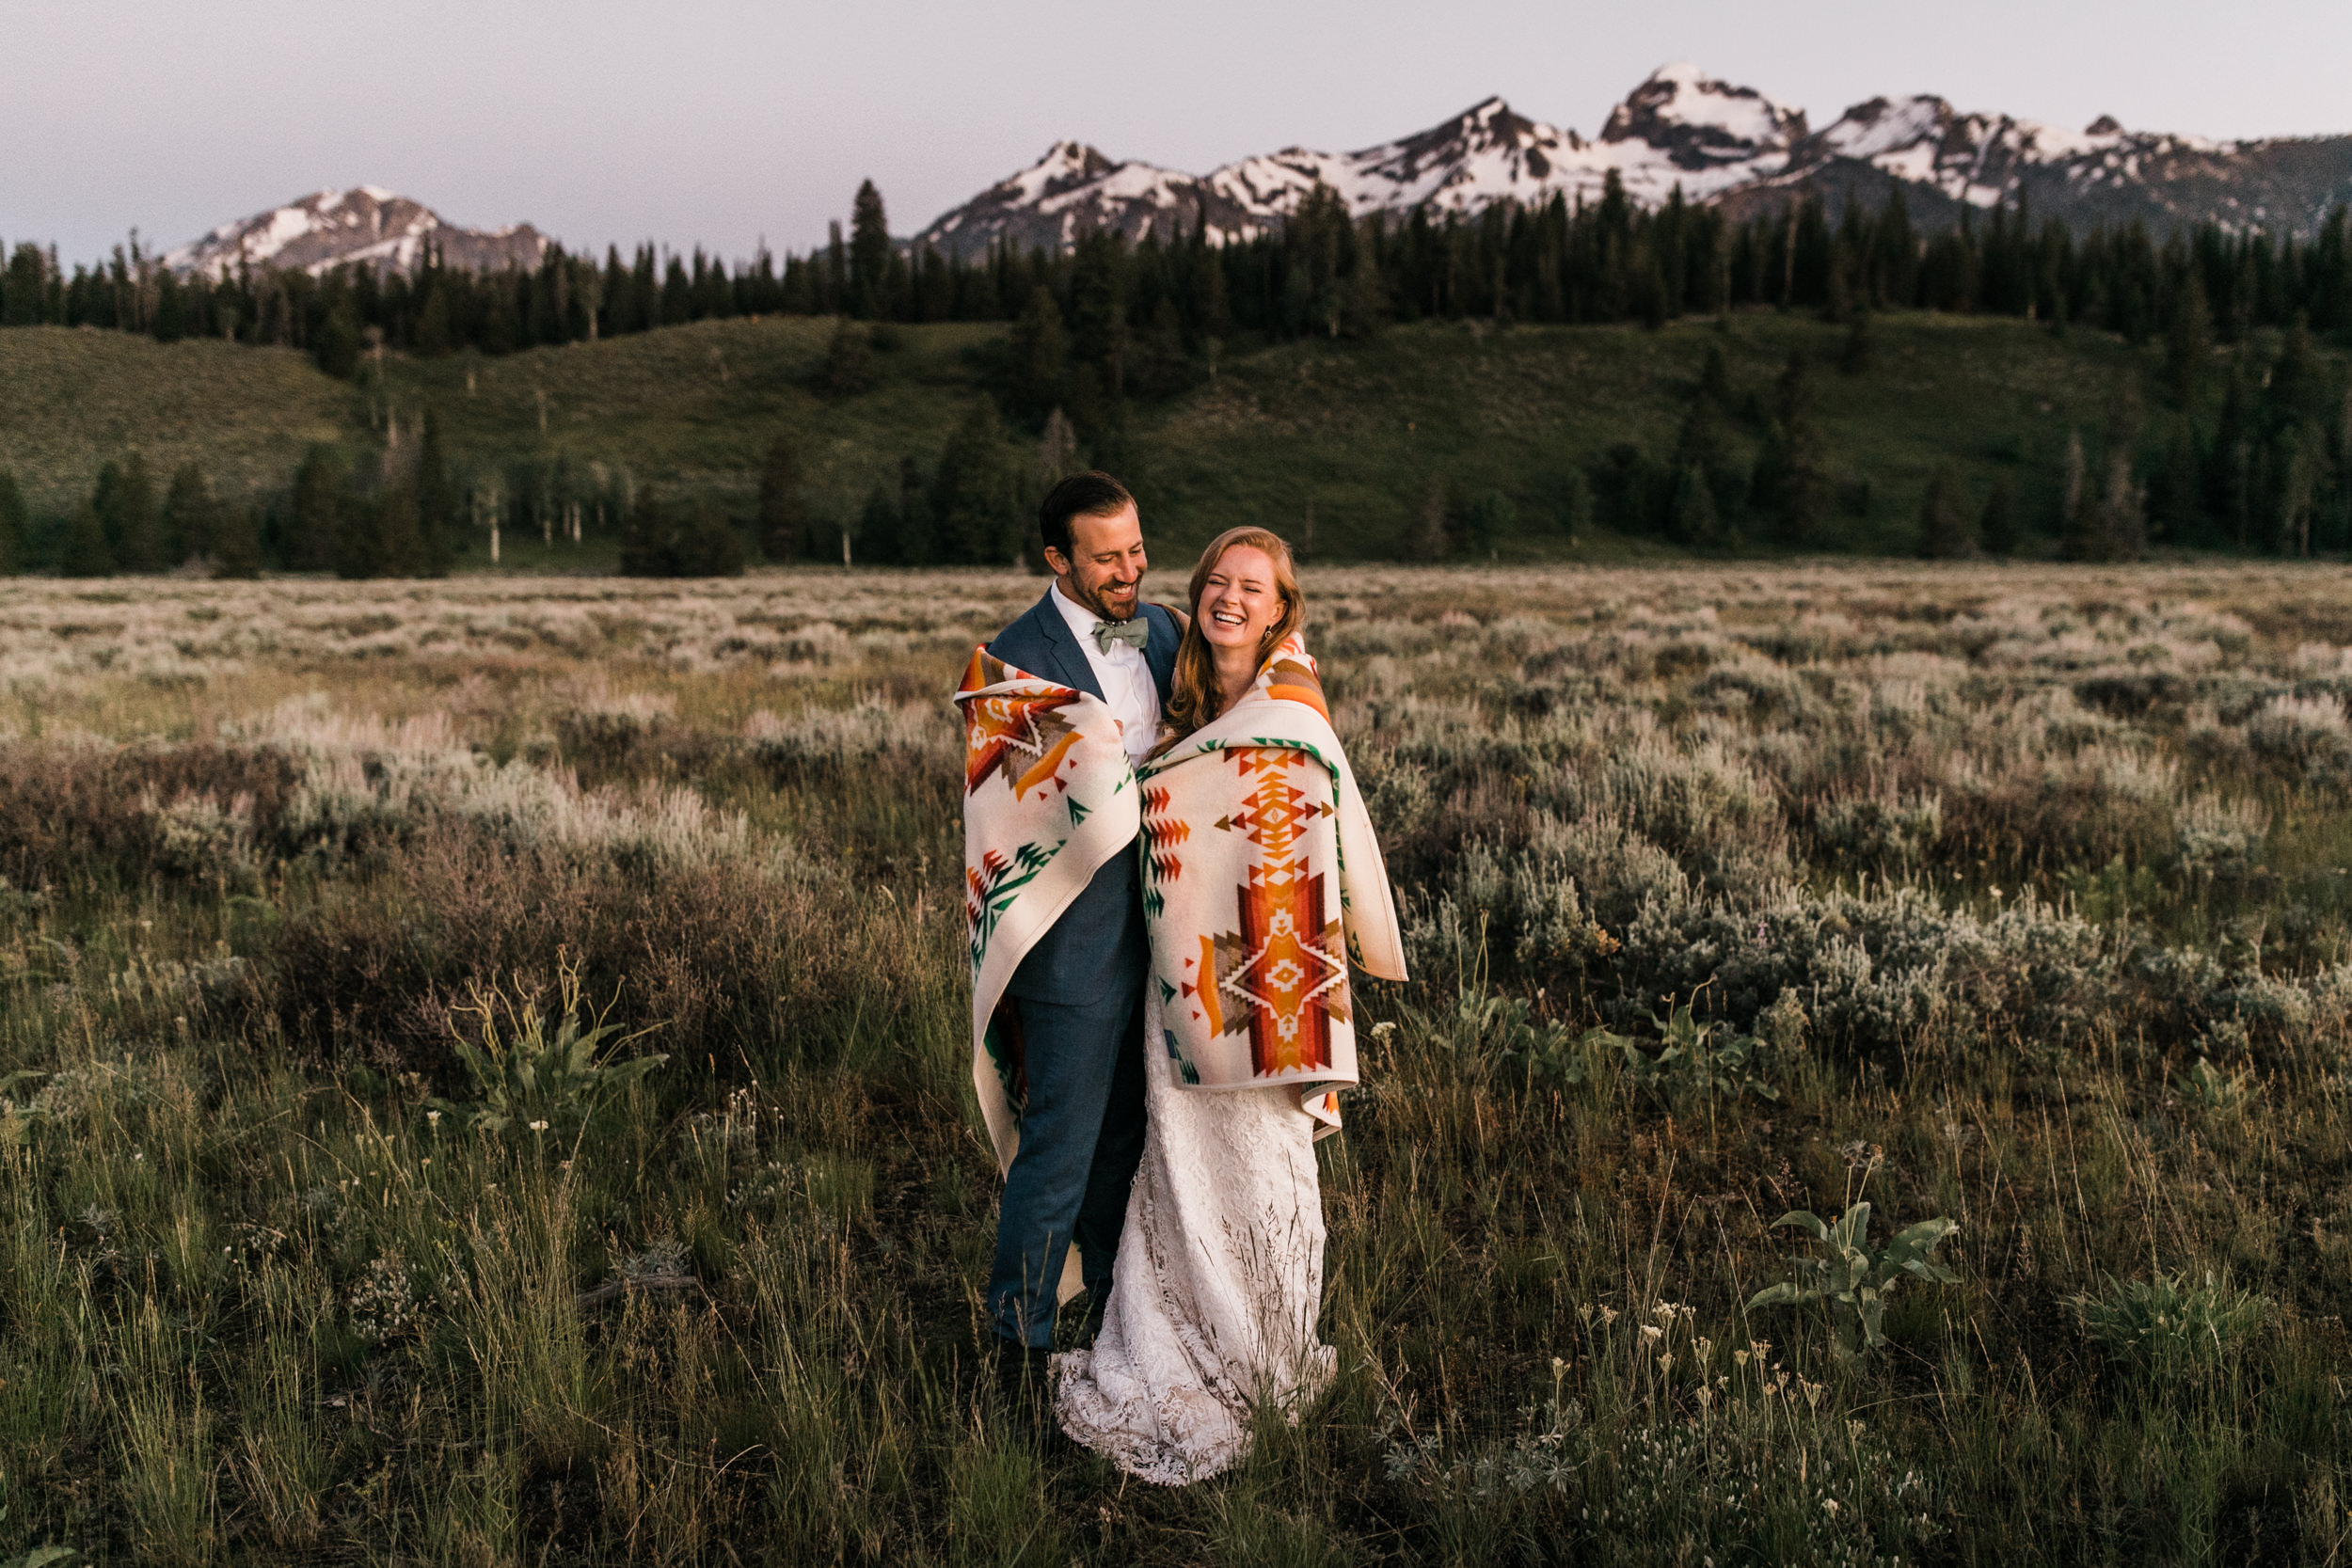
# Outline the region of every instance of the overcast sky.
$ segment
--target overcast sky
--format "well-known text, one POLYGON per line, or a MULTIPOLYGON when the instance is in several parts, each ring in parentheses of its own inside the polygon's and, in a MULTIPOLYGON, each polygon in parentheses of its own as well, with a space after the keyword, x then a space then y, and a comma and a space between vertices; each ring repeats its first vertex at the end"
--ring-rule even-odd
POLYGON ((1286 5, 1271 0, 994 4, 980 0, 838 0, 834 5, 409 0, 375 7, 307 0, 0 0, 0 237, 56 242, 68 261, 99 257, 133 226, 163 246, 326 185, 386 184, 475 228, 528 220, 574 246, 647 239, 744 256, 764 237, 776 249, 810 247, 866 176, 883 190, 895 232, 908 233, 1065 137, 1189 171, 1292 144, 1345 150, 1419 130, 1498 91, 1522 114, 1593 135, 1613 104, 1656 66, 1680 58, 1806 109, 1820 126, 1856 100, 1919 91, 2074 128, 2110 113, 2129 126, 2232 137, 2352 132, 2352 4, 2338 0, 2066 4, 2064 0, 1983 0, 1965 6, 1588 3, 1286 5))

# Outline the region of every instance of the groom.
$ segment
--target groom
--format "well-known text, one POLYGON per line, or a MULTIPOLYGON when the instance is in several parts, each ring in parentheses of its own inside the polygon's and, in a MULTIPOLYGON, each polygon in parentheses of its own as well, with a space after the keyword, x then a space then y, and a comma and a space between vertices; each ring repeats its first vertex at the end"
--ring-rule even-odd
MULTIPOLYGON (((1090 1326, 1102 1321, 1132 1182, 1144 1143, 1143 1016, 1148 951, 1137 856, 1132 848, 1114 855, 1025 957, 1006 990, 1025 1052, 1026 1084, 1017 1151, 1007 1175, 986 1307, 996 1339, 1000 1382, 1013 1399, 1043 1401, 1059 1278, 1074 1239, 1088 1292, 1090 1326)), ((1131 763, 1140 763, 1153 746, 1181 632, 1169 610, 1139 601, 1146 557, 1135 499, 1111 476, 1091 470, 1059 482, 1040 506, 1043 556, 1056 579, 1044 596, 990 644, 989 654, 1022 671, 1094 695, 1109 705, 1131 763)))

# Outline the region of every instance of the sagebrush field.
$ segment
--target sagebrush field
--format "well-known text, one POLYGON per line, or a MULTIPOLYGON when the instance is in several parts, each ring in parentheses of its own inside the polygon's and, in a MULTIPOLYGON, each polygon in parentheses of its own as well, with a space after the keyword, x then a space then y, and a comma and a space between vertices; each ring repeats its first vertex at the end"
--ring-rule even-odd
POLYGON ((1366 1082, 1324 1153, 1335 1391, 1226 1480, 1168 1493, 1022 1434, 993 1408, 978 1313, 998 1183, 970 1099, 952 685, 966 652, 1041 591, 1013 574, 794 573, 697 585, 580 579, 0 586, 0 1560, 57 1545, 106 1561, 2198 1563, 2341 1561, 2352 1527, 2344 1303, 2352 1280, 2352 571, 2332 567, 1957 568, 1851 565, 1587 572, 1310 571, 1308 627, 1400 889, 1417 979, 1365 987, 1366 1082), (1851 1222, 1829 1242, 1774 1222, 1790 1210, 1851 1222))

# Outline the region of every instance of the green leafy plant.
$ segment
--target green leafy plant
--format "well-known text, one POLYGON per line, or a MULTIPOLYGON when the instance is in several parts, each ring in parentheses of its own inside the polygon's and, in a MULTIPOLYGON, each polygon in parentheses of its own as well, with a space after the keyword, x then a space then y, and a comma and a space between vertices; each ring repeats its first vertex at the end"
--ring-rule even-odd
POLYGON ((1959 1227, 1944 1217, 1920 1221, 1898 1232, 1874 1255, 1867 1247, 1867 1232, 1871 1205, 1864 1201, 1851 1204, 1834 1224, 1805 1211, 1790 1212, 1773 1222, 1774 1227, 1792 1226, 1806 1231, 1819 1245, 1818 1255, 1797 1260, 1797 1278, 1768 1287, 1749 1299, 1748 1311, 1770 1306, 1828 1303, 1839 1351, 1853 1353, 1853 1330, 1859 1324, 1865 1347, 1874 1348, 1886 1342, 1881 1325, 1886 1303, 1905 1275, 1934 1283, 1957 1283, 1958 1275, 1932 1259, 1933 1250, 1959 1227))
POLYGON ((2120 1280, 2110 1275, 2101 1292, 2077 1294, 2067 1301, 2078 1315, 2087 1337, 2117 1363, 2136 1366, 2162 1379, 2217 1367, 2238 1349, 2259 1325, 2267 1305, 2264 1297, 2236 1288, 2208 1270, 2199 1281, 2186 1274, 2157 1271, 2147 1280, 2120 1280))
POLYGON ((1632 1039, 1611 1037, 1623 1053, 1629 1074, 1638 1085, 1670 1095, 1722 1095, 1733 1097, 1747 1091, 1768 1100, 1778 1100, 1778 1093, 1757 1071, 1758 1058, 1765 1042, 1752 1035, 1738 1035, 1717 1022, 1699 1022, 1690 1002, 1662 1016, 1651 1015, 1664 1043, 1654 1056, 1632 1039))
POLYGON ((1569 1086, 1588 1083, 1608 1052, 1631 1045, 1629 1039, 1598 1026, 1578 1031, 1556 1020, 1540 1019, 1528 1000, 1467 993, 1458 1002, 1462 1019, 1483 1037, 1498 1047, 1501 1058, 1520 1068, 1534 1080, 1569 1086))
POLYGON ((1540 1017, 1535 1002, 1526 997, 1496 995, 1478 983, 1469 982, 1449 1006, 1426 1011, 1406 1007, 1406 1022, 1412 1032, 1462 1057, 1483 1057, 1517 1068, 1537 1082, 1565 1085, 1581 1085, 1590 1079, 1602 1053, 1628 1041, 1599 1027, 1578 1032, 1561 1022, 1540 1017))
POLYGON ((469 1001, 453 1009, 455 1052, 471 1080, 472 1101, 461 1104, 437 1100, 428 1102, 435 1111, 453 1114, 476 1129, 498 1133, 518 1124, 535 1132, 567 1135, 584 1123, 605 1098, 647 1075, 669 1059, 662 1053, 618 1059, 605 1050, 640 1037, 619 1037, 619 1027, 607 1022, 612 1005, 593 1014, 583 1007, 578 960, 559 954, 558 1016, 552 1020, 535 992, 516 998, 495 985, 469 987, 469 1001))

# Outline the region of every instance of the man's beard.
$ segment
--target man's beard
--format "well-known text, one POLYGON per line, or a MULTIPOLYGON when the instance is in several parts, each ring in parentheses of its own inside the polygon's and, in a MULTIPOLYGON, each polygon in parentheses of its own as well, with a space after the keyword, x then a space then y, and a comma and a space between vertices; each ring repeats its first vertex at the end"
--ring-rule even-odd
POLYGON ((1070 579, 1073 586, 1078 590, 1073 598, 1082 607, 1104 620, 1116 622, 1131 618, 1139 604, 1139 583, 1130 585, 1126 591, 1130 599, 1130 609, 1123 613, 1114 611, 1107 606, 1099 591, 1085 586, 1073 574, 1070 579))

